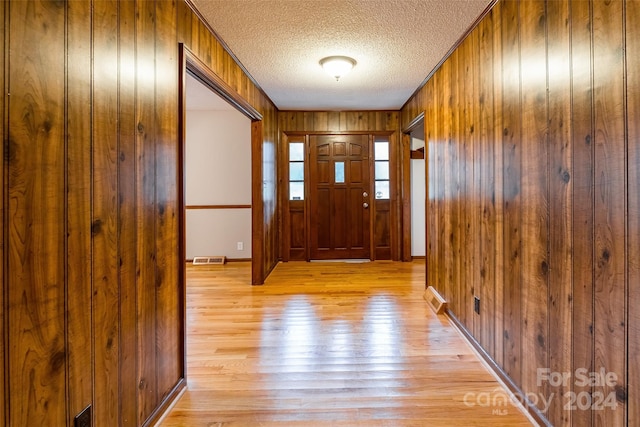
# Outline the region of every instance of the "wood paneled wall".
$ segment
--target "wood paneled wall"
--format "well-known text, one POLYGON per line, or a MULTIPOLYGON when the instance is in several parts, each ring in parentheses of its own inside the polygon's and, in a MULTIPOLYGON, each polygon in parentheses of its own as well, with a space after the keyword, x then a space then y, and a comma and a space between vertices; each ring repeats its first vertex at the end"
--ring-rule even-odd
POLYGON ((0 35, 4 50, 1 73, 5 95, 2 99, 3 165, 2 242, 2 349, 0 356, 3 364, 0 415, 3 425, 73 425, 74 416, 91 404, 94 426, 141 425, 155 416, 169 395, 183 385, 183 306, 178 249, 178 45, 181 41, 263 115, 263 143, 257 172, 265 182, 263 197, 263 273, 271 270, 277 259, 276 171, 277 111, 184 1, 12 1, 3 3, 0 14, 5 29, 0 35))
POLYGON ((400 115, 398 111, 280 111, 278 115, 280 131, 285 132, 304 132, 308 133, 319 132, 370 132, 381 131, 400 132, 400 115))
POLYGON ((424 110, 429 167, 428 182, 428 280, 449 300, 451 312, 500 367, 554 425, 640 425, 640 241, 640 148, 640 1, 510 0, 498 2, 401 111, 404 126, 424 110), (589 385, 580 374, 602 371, 617 376, 610 384, 589 385), (547 380, 538 373, 547 368, 548 372, 571 375, 564 383, 547 380), (473 297, 480 297, 480 314, 473 312, 473 297), (541 396, 552 401, 547 409, 541 402, 541 396))
MULTIPOLYGON (((399 260, 401 256, 402 222, 401 204, 402 154, 400 131, 400 113, 396 111, 280 111, 278 115, 281 141, 304 141, 304 135, 316 133, 361 133, 390 132, 390 177, 393 188, 390 201, 377 200, 375 207, 376 215, 372 222, 373 232, 372 240, 374 249, 373 258, 399 260), (296 135, 286 136, 287 132, 296 135)), ((287 149, 280 152, 280 163, 282 167, 280 172, 281 202, 283 213, 282 234, 283 238, 281 251, 283 259, 305 259, 308 248, 300 246, 299 236, 305 236, 304 205, 298 202, 290 203, 285 197, 287 183, 287 149)))

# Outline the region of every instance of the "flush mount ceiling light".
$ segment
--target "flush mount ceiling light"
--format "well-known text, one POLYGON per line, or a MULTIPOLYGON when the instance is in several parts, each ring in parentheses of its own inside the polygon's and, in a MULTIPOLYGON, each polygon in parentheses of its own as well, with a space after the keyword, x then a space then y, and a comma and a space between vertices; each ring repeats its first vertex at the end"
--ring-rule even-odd
POLYGON ((343 56, 329 56, 331 57, 326 57, 320 60, 320 64, 324 70, 338 81, 341 77, 348 73, 356 64, 355 60, 349 57, 343 56))

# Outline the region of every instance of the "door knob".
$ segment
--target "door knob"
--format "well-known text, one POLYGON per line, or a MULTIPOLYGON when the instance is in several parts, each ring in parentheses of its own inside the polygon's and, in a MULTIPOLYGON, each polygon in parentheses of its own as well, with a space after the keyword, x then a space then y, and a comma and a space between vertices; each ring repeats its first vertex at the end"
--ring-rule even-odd
POLYGON ((364 198, 368 197, 368 193, 366 191, 364 192, 363 193, 363 197, 366 197, 364 198))
POLYGON ((363 202, 363 206, 365 209, 369 207, 369 204, 365 202, 364 204, 363 202))

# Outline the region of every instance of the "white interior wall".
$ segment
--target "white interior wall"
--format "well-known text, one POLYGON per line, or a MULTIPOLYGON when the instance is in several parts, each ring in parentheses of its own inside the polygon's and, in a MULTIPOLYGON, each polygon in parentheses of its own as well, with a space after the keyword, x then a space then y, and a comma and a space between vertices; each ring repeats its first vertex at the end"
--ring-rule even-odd
MULTIPOLYGON (((425 174, 426 172, 424 159, 411 159, 411 224, 411 256, 426 256, 426 217, 425 213, 426 209, 426 179, 425 174)), ((414 150, 426 146, 423 137, 419 137, 419 132, 412 133, 411 149, 414 150)))
POLYGON ((195 256, 201 256, 222 255, 232 259, 236 258, 247 259, 251 257, 251 209, 199 210, 187 210, 187 228, 186 232, 187 246, 187 259, 191 259, 195 256), (243 242, 243 250, 237 250, 237 242, 243 242))
MULTIPOLYGON (((186 116, 185 177, 185 205, 251 205, 251 120, 234 109, 228 110, 188 110, 186 116)), ((251 259, 251 209, 186 209, 186 258, 191 259, 196 256, 225 256, 232 259, 251 259), (242 250, 238 250, 238 242, 242 242, 242 250)))

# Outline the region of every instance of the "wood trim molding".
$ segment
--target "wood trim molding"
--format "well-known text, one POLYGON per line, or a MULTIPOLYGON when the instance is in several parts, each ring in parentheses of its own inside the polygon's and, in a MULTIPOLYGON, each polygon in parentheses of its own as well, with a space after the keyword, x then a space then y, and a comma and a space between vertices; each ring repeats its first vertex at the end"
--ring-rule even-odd
POLYGON ((426 148, 422 147, 415 150, 410 150, 410 158, 413 159, 425 159, 425 149, 426 148))
POLYGON ((409 133, 402 133, 402 149, 401 166, 402 170, 401 181, 401 192, 402 226, 401 231, 402 257, 402 261, 407 262, 411 261, 412 229, 412 223, 411 210, 412 206, 411 189, 411 167, 410 163, 411 155, 411 137, 409 133))
POLYGON ((200 209, 205 210, 209 209, 213 210, 230 209, 251 209, 253 205, 187 205, 184 209, 191 210, 196 210, 200 209))
POLYGON ((406 134, 410 134, 421 122, 423 122, 425 116, 425 112, 424 111, 419 114, 413 119, 408 124, 405 128, 402 129, 402 133, 406 134))
POLYGON ((186 380, 183 376, 158 406, 151 414, 143 424, 143 427, 149 427, 157 425, 175 404, 186 390, 187 386, 186 380))
MULTIPOLYGON (((186 83, 187 63, 185 55, 185 49, 179 47, 178 91, 178 131, 177 178, 178 182, 177 189, 178 240, 178 260, 184 260, 186 257, 186 212, 185 208, 186 202, 185 158, 186 136, 186 83)), ((179 297, 179 327, 180 335, 179 356, 181 363, 181 376, 186 388, 187 371, 186 370, 187 362, 186 347, 187 349, 186 332, 186 269, 184 263, 178 261, 179 297)))
POLYGON ((264 222, 263 179, 263 123, 260 119, 251 123, 251 164, 252 172, 251 176, 252 188, 252 223, 252 246, 251 248, 252 268, 251 285, 263 285, 266 277, 264 262, 264 230, 265 226, 264 222))
POLYGON ((445 314, 452 324, 462 335, 478 354, 493 372, 504 384, 510 392, 519 397, 523 407, 527 412, 540 426, 549 427, 554 427, 539 410, 532 404, 527 401, 522 402, 526 395, 513 381, 508 375, 493 359, 464 326, 454 314, 447 308, 445 314))
POLYGON ((287 136, 300 136, 321 135, 319 136, 328 135, 362 135, 383 136, 389 136, 396 133, 398 131, 392 130, 368 131, 367 130, 345 131, 317 131, 313 130, 309 131, 292 131, 284 130, 280 132, 287 136))
POLYGON ((217 75, 181 42, 180 48, 183 53, 186 63, 186 72, 190 74, 197 79, 203 84, 223 98, 231 104, 238 110, 249 118, 254 121, 263 119, 262 114, 257 110, 247 101, 234 90, 230 85, 217 75))

